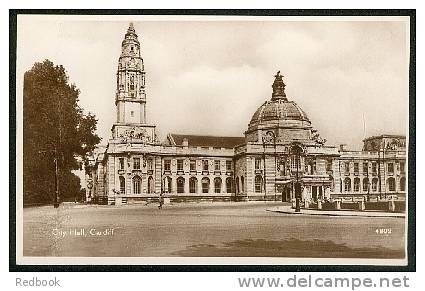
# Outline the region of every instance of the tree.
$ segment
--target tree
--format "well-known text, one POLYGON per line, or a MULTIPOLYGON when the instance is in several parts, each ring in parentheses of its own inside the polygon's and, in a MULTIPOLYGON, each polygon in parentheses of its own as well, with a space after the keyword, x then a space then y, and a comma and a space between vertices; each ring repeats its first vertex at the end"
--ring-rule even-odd
POLYGON ((80 165, 78 159, 85 161, 87 157, 101 140, 95 133, 97 126, 97 119, 92 113, 84 114, 83 109, 78 105, 80 90, 73 84, 69 84, 69 79, 63 66, 54 65, 51 61, 46 60, 41 63, 35 63, 31 70, 27 71, 24 76, 23 109, 23 170, 24 204, 35 203, 47 204, 52 202, 55 191, 55 169, 54 158, 58 158, 61 199, 72 197, 80 193, 80 184, 78 178, 70 171, 79 169, 80 165))

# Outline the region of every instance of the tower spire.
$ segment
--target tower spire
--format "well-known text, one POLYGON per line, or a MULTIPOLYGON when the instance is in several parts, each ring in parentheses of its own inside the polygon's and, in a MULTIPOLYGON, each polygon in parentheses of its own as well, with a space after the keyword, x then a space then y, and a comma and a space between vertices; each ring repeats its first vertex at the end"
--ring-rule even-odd
POLYGON ((156 142, 155 135, 155 126, 147 124, 146 119, 146 103, 145 80, 145 75, 143 59, 141 56, 141 45, 138 39, 133 23, 129 23, 127 30, 121 43, 121 53, 118 62, 116 85, 117 86, 115 99, 116 111, 116 121, 112 128, 112 136, 115 140, 121 138, 122 142, 130 140, 138 140, 144 142, 156 142))
POLYGON ((135 31, 134 27, 133 22, 130 22, 129 27, 127 31, 127 33, 135 33, 135 31))
POLYGON ((285 90, 286 85, 285 84, 283 81, 283 77, 280 73, 280 71, 279 70, 275 76, 274 75, 275 79, 272 86, 273 90, 272 96, 272 100, 275 100, 282 99, 286 101, 287 101, 285 90))

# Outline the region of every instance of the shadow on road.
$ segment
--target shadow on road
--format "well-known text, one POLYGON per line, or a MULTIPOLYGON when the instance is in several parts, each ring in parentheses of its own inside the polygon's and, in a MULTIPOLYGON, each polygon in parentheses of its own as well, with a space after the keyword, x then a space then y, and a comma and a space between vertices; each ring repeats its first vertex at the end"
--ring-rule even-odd
POLYGON ((183 250, 177 251, 172 253, 173 256, 193 257, 298 257, 321 258, 353 258, 402 259, 405 257, 404 250, 395 250, 383 247, 375 247, 351 248, 344 244, 338 244, 331 241, 321 240, 300 240, 296 239, 280 240, 247 239, 243 240, 237 240, 223 243, 219 245, 205 244, 192 245, 183 250))

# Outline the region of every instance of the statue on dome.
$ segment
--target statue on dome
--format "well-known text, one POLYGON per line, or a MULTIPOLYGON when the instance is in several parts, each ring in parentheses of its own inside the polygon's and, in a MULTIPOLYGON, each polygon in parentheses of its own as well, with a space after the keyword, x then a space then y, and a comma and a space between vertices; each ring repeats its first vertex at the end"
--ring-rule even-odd
POLYGON ((279 70, 274 77, 275 77, 275 79, 272 86, 273 90, 272 96, 272 100, 279 99, 285 99, 286 101, 286 97, 285 90, 284 92, 286 86, 284 82, 283 81, 283 77, 280 73, 280 70, 279 70))

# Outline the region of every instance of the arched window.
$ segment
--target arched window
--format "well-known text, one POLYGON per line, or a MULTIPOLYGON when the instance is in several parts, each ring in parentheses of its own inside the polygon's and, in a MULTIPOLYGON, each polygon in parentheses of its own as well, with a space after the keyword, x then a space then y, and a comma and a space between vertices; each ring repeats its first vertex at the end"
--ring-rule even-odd
POLYGON ((141 178, 138 176, 134 176, 133 179, 133 194, 141 194, 141 178))
POLYGON ((406 191, 406 181, 405 177, 402 177, 400 180, 400 191, 406 191))
POLYGON ((354 190, 355 192, 359 192, 360 190, 360 178, 355 178, 354 181, 354 190))
POLYGON ((228 193, 232 193, 233 189, 232 188, 232 178, 228 177, 227 179, 226 177, 226 192, 228 193))
POLYGON ((262 191, 263 185, 263 181, 262 176, 258 175, 255 178, 255 192, 257 193, 261 193, 262 191))
POLYGON ((241 192, 244 192, 244 178, 245 177, 241 176, 241 192))
POLYGON ((387 181, 388 187, 388 191, 393 192, 394 192, 396 187, 395 184, 395 180, 392 176, 390 179, 389 177, 387 181))
POLYGON ((378 191, 378 178, 373 178, 372 181, 372 191, 374 192, 378 191))
POLYGON ((351 190, 351 179, 349 178, 345 178, 344 181, 344 192, 350 192, 351 190))
POLYGON ((368 192, 369 188, 369 180, 368 178, 364 178, 363 180, 363 184, 362 186, 363 192, 368 192))
POLYGON ((192 193, 197 193, 197 179, 195 177, 191 177, 189 180, 189 192, 192 193))
POLYGON ((164 187, 163 190, 165 193, 171 193, 172 191, 172 178, 167 176, 168 177, 165 177, 163 181, 164 181, 163 184, 164 184, 163 187, 164 187))
POLYGON ((120 195, 121 194, 125 194, 125 178, 122 176, 119 177, 120 195))
POLYGON ((217 177, 214 180, 214 185, 215 193, 221 193, 221 188, 222 182, 221 178, 217 177))
POLYGON ((240 190, 239 185, 239 177, 236 177, 235 183, 236 187, 236 192, 238 195, 239 192, 239 188, 240 190))
POLYGON ((177 193, 184 193, 184 191, 185 179, 183 177, 179 177, 178 179, 177 177, 177 193))
POLYGON ((150 176, 148 179, 148 193, 153 194, 155 192, 154 189, 154 184, 153 177, 150 176))
POLYGON ((201 181, 202 185, 202 193, 209 193, 209 190, 210 182, 209 178, 205 177, 204 178, 203 177, 201 181))

